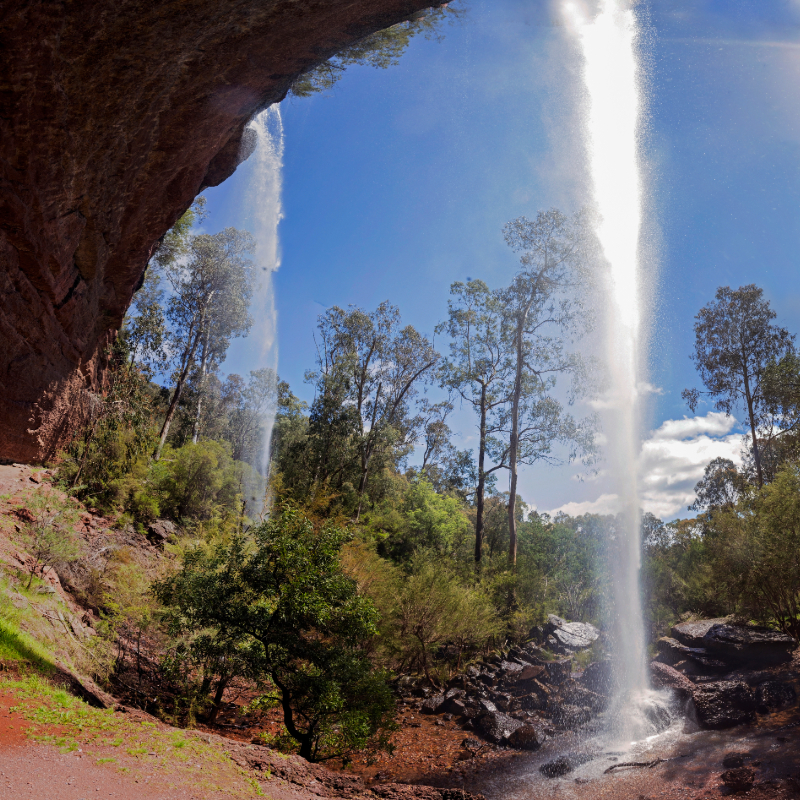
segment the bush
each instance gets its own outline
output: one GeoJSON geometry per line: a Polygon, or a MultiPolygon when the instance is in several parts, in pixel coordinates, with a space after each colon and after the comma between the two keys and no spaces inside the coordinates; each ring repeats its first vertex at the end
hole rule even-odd
{"type": "Polygon", "coordinates": [[[169,608],[167,618],[172,635],[191,635],[190,651],[199,662],[211,653],[229,652],[238,659],[240,673],[274,687],[263,700],[281,704],[286,729],[299,746],[300,755],[312,761],[341,756],[370,745],[387,749],[394,705],[386,673],[373,669],[364,647],[377,633],[377,613],[372,603],[358,593],[356,583],[343,572],[339,558],[341,547],[351,537],[346,531],[329,525],[316,532],[308,519],[298,511],[286,508],[276,510],[273,517],[247,534],[234,535],[229,541],[186,552],[179,572],[155,585],[156,596],[169,608]]]}

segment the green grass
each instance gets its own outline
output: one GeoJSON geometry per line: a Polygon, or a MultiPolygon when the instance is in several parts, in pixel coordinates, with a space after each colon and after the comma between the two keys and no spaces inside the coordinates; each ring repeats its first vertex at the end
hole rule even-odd
{"type": "Polygon", "coordinates": [[[37,671],[48,674],[53,672],[55,659],[52,653],[39,642],[20,628],[14,621],[5,617],[0,617],[0,660],[7,661],[28,663],[37,671]]]}

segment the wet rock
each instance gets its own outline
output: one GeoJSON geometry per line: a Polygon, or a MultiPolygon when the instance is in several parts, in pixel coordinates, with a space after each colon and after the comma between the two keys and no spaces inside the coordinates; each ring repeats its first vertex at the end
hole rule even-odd
{"type": "Polygon", "coordinates": [[[748,753],[731,752],[725,755],[722,762],[722,766],[726,768],[738,768],[743,766],[745,759],[749,757],[748,753]]]}
{"type": "Polygon", "coordinates": [[[566,658],[558,661],[553,661],[545,663],[545,668],[550,682],[557,685],[562,683],[571,676],[572,662],[570,658],[566,658]]]}
{"type": "Polygon", "coordinates": [[[593,759],[594,756],[584,753],[573,753],[563,755],[545,764],[540,767],[540,772],[547,777],[557,777],[562,776],[572,771],[583,764],[593,759]]]}
{"type": "Polygon", "coordinates": [[[748,791],[752,788],[755,778],[755,771],[747,767],[740,767],[728,770],[722,773],[721,779],[727,788],[734,792],[743,792],[748,791]]]}
{"type": "Polygon", "coordinates": [[[669,665],[674,665],[687,659],[694,662],[707,671],[716,672],[724,672],[729,670],[730,666],[727,662],[715,657],[708,649],[701,647],[690,647],[671,637],[663,637],[658,640],[657,645],[659,652],[659,661],[669,665]]]}
{"type": "Polygon", "coordinates": [[[696,686],[692,681],[672,667],[663,663],[654,661],[650,663],[650,669],[652,681],[654,688],[667,688],[675,690],[682,697],[687,698],[692,695],[696,686]]]}
{"type": "Polygon", "coordinates": [[[607,695],[611,694],[614,685],[613,664],[609,659],[604,661],[594,662],[588,665],[579,679],[579,682],[587,689],[597,694],[603,695],[607,695]]]}
{"type": "Polygon", "coordinates": [[[570,730],[574,730],[589,721],[592,717],[591,709],[568,704],[561,704],[554,709],[553,718],[553,722],[560,727],[570,730]]]}
{"type": "Polygon", "coordinates": [[[746,683],[735,681],[718,681],[695,686],[692,696],[700,724],[704,727],[714,729],[723,729],[750,722],[755,718],[756,699],[746,683]]]}
{"type": "Polygon", "coordinates": [[[490,700],[486,698],[477,698],[477,706],[481,713],[486,712],[492,713],[498,710],[494,703],[490,700]]]}
{"type": "Polygon", "coordinates": [[[491,742],[497,744],[503,743],[513,732],[523,725],[523,723],[504,713],[495,711],[497,712],[487,712],[477,718],[476,726],[485,738],[491,742]]]}
{"type": "Polygon", "coordinates": [[[516,677],[518,683],[523,683],[531,680],[540,678],[547,673],[544,665],[529,665],[522,668],[516,677]]]}
{"type": "Polygon", "coordinates": [[[526,750],[536,750],[540,748],[546,738],[541,728],[528,724],[524,724],[512,732],[508,739],[508,744],[517,749],[526,750]]]}
{"type": "Polygon", "coordinates": [[[779,663],[791,660],[791,655],[797,644],[790,636],[767,628],[748,625],[736,625],[725,619],[712,619],[693,622],[680,623],[672,628],[672,637],[690,648],[703,648],[712,656],[732,664],[740,665],[754,663],[758,664],[779,663]]]}
{"type": "Polygon", "coordinates": [[[443,712],[467,718],[471,718],[477,716],[479,712],[476,709],[469,706],[461,699],[446,699],[442,706],[442,710],[443,712]]]}
{"type": "Polygon", "coordinates": [[[791,684],[774,680],[762,682],[756,689],[756,700],[759,712],[762,713],[772,710],[784,708],[794,705],[797,699],[797,695],[794,688],[791,684]]]}

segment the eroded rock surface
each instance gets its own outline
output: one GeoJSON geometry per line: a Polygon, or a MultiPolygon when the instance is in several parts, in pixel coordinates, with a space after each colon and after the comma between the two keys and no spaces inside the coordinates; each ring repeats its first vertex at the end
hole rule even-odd
{"type": "Polygon", "coordinates": [[[8,0],[0,10],[0,258],[0,459],[31,461],[47,458],[90,413],[102,383],[105,351],[120,324],[154,246],[203,187],[217,185],[233,172],[241,156],[244,125],[258,110],[283,98],[297,75],[365,35],[407,18],[433,0],[172,0],[87,0],[66,4],[58,0],[8,0]]]}

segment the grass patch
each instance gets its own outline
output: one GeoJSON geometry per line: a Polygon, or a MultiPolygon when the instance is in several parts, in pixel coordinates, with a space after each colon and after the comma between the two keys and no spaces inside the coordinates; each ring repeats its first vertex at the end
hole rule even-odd
{"type": "Polygon", "coordinates": [[[96,763],[106,763],[116,770],[142,776],[152,775],[192,790],[222,791],[224,797],[240,800],[260,796],[261,790],[248,773],[231,761],[225,752],[208,743],[199,735],[162,727],[148,720],[138,720],[123,713],[94,708],[63,690],[53,686],[40,674],[31,674],[16,678],[0,678],[0,690],[12,693],[19,701],[11,710],[22,715],[32,724],[26,734],[37,741],[49,744],[66,753],[81,748],[87,756],[91,754],[96,763]],[[102,748],[120,748],[112,753],[102,748]],[[210,776],[213,784],[206,785],[210,776]]]}
{"type": "Polygon", "coordinates": [[[37,671],[47,674],[52,673],[54,669],[54,656],[34,638],[22,630],[13,620],[6,618],[0,618],[0,660],[7,661],[28,663],[37,671]]]}

